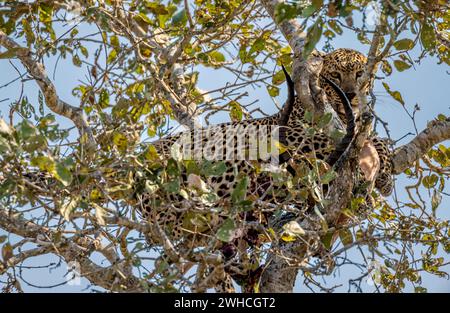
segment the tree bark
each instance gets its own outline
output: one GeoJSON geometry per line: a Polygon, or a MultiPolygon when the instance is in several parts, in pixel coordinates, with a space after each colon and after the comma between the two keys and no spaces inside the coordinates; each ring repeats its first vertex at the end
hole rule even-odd
{"type": "MultiPolygon", "coordinates": [[[[352,194],[354,170],[358,165],[358,156],[371,130],[371,116],[368,112],[367,102],[364,95],[358,95],[361,105],[359,112],[362,117],[358,126],[358,134],[335,166],[337,177],[333,182],[327,196],[330,205],[322,208],[313,208],[316,210],[321,209],[324,216],[311,214],[312,218],[308,220],[299,221],[302,228],[312,233],[316,232],[316,236],[309,236],[291,243],[274,243],[272,248],[276,252],[271,252],[268,257],[268,262],[261,279],[260,288],[261,292],[292,292],[299,269],[302,263],[308,260],[310,256],[315,254],[314,249],[320,248],[320,231],[325,231],[324,227],[333,227],[339,224],[342,209],[348,206],[352,194]],[[292,259],[296,259],[299,266],[293,266],[292,259]]],[[[317,56],[313,54],[308,60],[302,60],[302,53],[306,34],[302,32],[296,20],[286,20],[278,25],[294,51],[293,81],[297,83],[296,90],[305,109],[313,108],[320,113],[329,112],[335,113],[320,94],[320,88],[314,84],[319,75],[322,66],[315,66],[317,56]],[[301,72],[295,72],[296,67],[301,72]]],[[[374,75],[379,61],[376,56],[380,46],[381,22],[373,38],[364,75],[360,80],[360,84],[367,84],[374,75]]],[[[274,18],[275,7],[282,1],[274,0],[261,0],[269,14],[274,18]]],[[[335,128],[343,125],[333,123],[335,128]]]]}
{"type": "Polygon", "coordinates": [[[410,142],[396,149],[393,156],[392,161],[395,174],[400,174],[406,169],[411,166],[430,150],[435,145],[443,141],[450,139],[450,116],[445,119],[447,120],[433,121],[427,125],[429,126],[424,130],[410,142]]]}

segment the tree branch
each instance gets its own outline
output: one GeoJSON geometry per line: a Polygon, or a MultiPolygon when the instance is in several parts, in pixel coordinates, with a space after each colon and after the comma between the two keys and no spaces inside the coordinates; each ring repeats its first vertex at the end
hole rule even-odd
{"type": "MultiPolygon", "coordinates": [[[[313,103],[309,86],[310,80],[309,78],[310,74],[308,63],[303,58],[303,50],[306,40],[306,33],[303,28],[297,20],[292,19],[290,20],[285,20],[277,24],[281,32],[288,42],[292,50],[294,55],[292,69],[292,75],[295,85],[296,92],[302,103],[309,111],[314,111],[314,103],[313,103]]],[[[259,0],[274,21],[276,21],[276,6],[284,1],[278,0],[259,0]]]]}
{"type": "MultiPolygon", "coordinates": [[[[295,84],[295,88],[296,94],[305,109],[320,115],[329,112],[332,114],[333,118],[331,125],[334,129],[343,129],[343,126],[335,111],[331,107],[325,100],[324,94],[319,86],[319,75],[322,68],[322,54],[315,49],[311,54],[306,61],[303,56],[303,49],[306,42],[306,33],[302,25],[294,18],[289,20],[285,20],[277,24],[281,32],[288,42],[293,52],[292,77],[295,84]]],[[[283,0],[259,0],[274,21],[277,21],[276,14],[276,6],[284,2],[283,0]]]]}
{"type": "Polygon", "coordinates": [[[81,108],[73,106],[65,102],[58,97],[55,87],[47,75],[44,65],[32,58],[32,52],[27,48],[22,47],[0,30],[0,45],[11,51],[14,51],[16,55],[28,72],[38,84],[44,96],[47,106],[55,113],[65,117],[73,121],[80,133],[80,141],[83,142],[86,140],[86,146],[89,151],[94,151],[97,145],[91,129],[81,108]]]}
{"type": "MultiPolygon", "coordinates": [[[[361,118],[358,133],[356,137],[344,153],[344,157],[335,166],[338,176],[332,184],[327,197],[330,205],[321,208],[323,216],[318,214],[309,219],[304,219],[300,223],[302,228],[307,231],[316,232],[316,236],[309,235],[292,243],[279,242],[275,248],[276,252],[269,254],[268,265],[262,276],[261,287],[261,292],[292,292],[296,278],[302,262],[306,262],[311,254],[309,250],[321,247],[317,243],[324,224],[328,227],[333,227],[339,223],[342,209],[346,207],[351,199],[353,184],[354,168],[358,166],[358,155],[371,130],[370,116],[367,112],[368,108],[364,106],[359,113],[368,118],[361,118]],[[293,263],[289,259],[297,260],[297,264],[293,263]]],[[[303,46],[305,38],[303,33],[296,41],[294,31],[300,32],[297,21],[283,21],[279,26],[293,48],[298,49],[294,54],[294,67],[296,62],[301,64],[299,68],[303,67],[303,71],[296,74],[293,68],[293,80],[302,85],[297,92],[303,92],[303,96],[310,104],[305,107],[311,107],[322,113],[330,111],[335,113],[324,100],[323,94],[313,82],[317,79],[321,69],[320,54],[314,53],[305,61],[301,59],[303,46]]],[[[372,41],[365,73],[359,84],[367,84],[373,76],[377,67],[377,53],[379,49],[381,33],[375,33],[372,41]]],[[[261,0],[272,17],[274,17],[274,8],[280,2],[276,0],[271,1],[261,0]]],[[[358,97],[362,105],[366,104],[365,96],[361,93],[358,97]]],[[[306,104],[301,94],[299,94],[302,104],[306,104]]],[[[334,123],[333,127],[339,127],[339,123],[334,123]]],[[[378,25],[378,30],[383,26],[378,25]]]]}
{"type": "Polygon", "coordinates": [[[6,231],[15,234],[24,238],[31,238],[35,239],[39,247],[19,254],[10,258],[5,265],[0,266],[0,271],[5,271],[8,267],[12,267],[25,258],[31,257],[48,253],[53,253],[63,258],[67,262],[76,261],[80,266],[80,275],[86,278],[93,284],[112,291],[141,292],[145,291],[139,284],[139,279],[133,275],[129,266],[118,260],[110,266],[106,267],[99,266],[89,259],[90,253],[97,251],[103,254],[106,251],[104,247],[96,242],[92,238],[85,236],[81,238],[68,238],[62,237],[57,242],[55,232],[46,227],[41,226],[20,217],[17,213],[8,212],[0,207],[0,227],[6,231]]]}
{"type": "Polygon", "coordinates": [[[113,32],[119,35],[126,37],[134,47],[135,54],[138,60],[146,64],[151,73],[152,77],[159,83],[160,88],[168,99],[176,119],[180,124],[190,129],[201,126],[196,118],[198,114],[195,103],[186,103],[187,97],[187,89],[180,86],[184,80],[184,70],[182,64],[178,63],[178,59],[182,53],[182,47],[188,43],[191,37],[188,35],[182,39],[179,44],[169,48],[169,42],[165,40],[165,32],[161,29],[151,30],[145,31],[133,18],[132,13],[127,14],[123,9],[118,8],[114,15],[109,12],[105,9],[100,9],[103,13],[107,15],[110,27],[113,32]],[[151,60],[144,57],[140,52],[140,46],[143,45],[149,47],[156,47],[161,52],[156,58],[167,69],[171,69],[171,73],[170,77],[174,88],[169,87],[160,76],[161,74],[156,64],[151,60]]]}
{"type": "Polygon", "coordinates": [[[450,116],[444,121],[432,121],[425,130],[424,130],[410,142],[396,149],[393,156],[392,161],[394,170],[394,174],[399,174],[412,165],[431,149],[437,143],[450,139],[450,116]]]}

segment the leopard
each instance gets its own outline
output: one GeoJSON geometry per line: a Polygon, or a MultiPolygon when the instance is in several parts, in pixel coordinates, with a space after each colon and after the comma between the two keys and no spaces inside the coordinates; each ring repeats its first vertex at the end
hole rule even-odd
{"type": "MultiPolygon", "coordinates": [[[[295,95],[290,78],[286,77],[288,84],[288,99],[284,107],[278,112],[270,116],[219,124],[212,127],[192,130],[165,137],[152,143],[159,156],[166,161],[174,156],[174,147],[187,146],[190,154],[203,156],[205,151],[226,157],[222,162],[226,169],[221,174],[208,177],[203,184],[216,194],[220,200],[226,203],[233,197],[233,192],[246,176],[249,180],[247,189],[261,199],[267,196],[267,190],[255,190],[256,186],[263,186],[268,177],[258,175],[260,166],[271,165],[267,158],[258,155],[256,159],[250,159],[248,143],[257,136],[259,128],[282,131],[281,143],[284,153],[277,147],[273,153],[278,162],[286,163],[299,161],[309,156],[319,160],[327,160],[335,149],[336,143],[324,129],[311,133],[312,121],[306,118],[307,112],[299,97],[295,95]],[[244,142],[244,150],[240,144],[244,142]],[[287,157],[280,159],[282,155],[287,157]]],[[[371,88],[371,82],[360,87],[358,79],[363,75],[368,58],[363,54],[353,49],[342,48],[323,55],[323,66],[320,74],[319,85],[324,92],[327,100],[344,124],[348,124],[348,112],[345,107],[350,105],[354,119],[360,118],[360,108],[358,92],[368,95],[371,88]]],[[[192,202],[182,209],[173,207],[184,200],[176,194],[169,199],[173,208],[154,209],[154,196],[144,191],[138,195],[139,201],[138,209],[149,223],[159,223],[169,238],[177,242],[189,242],[191,248],[209,244],[198,240],[203,235],[186,229],[186,217],[195,207],[192,202]],[[192,237],[197,237],[197,243],[192,243],[192,237]]],[[[373,185],[382,195],[387,196],[392,192],[392,167],[389,148],[386,140],[373,136],[370,139],[380,157],[380,168],[373,185]]],[[[208,223],[207,232],[214,233],[224,221],[224,217],[214,218],[214,214],[198,212],[203,216],[207,216],[208,223]]],[[[232,281],[228,276],[216,291],[225,292],[233,290],[232,281]]],[[[183,171],[180,179],[186,183],[198,177],[183,171]]],[[[267,221],[267,216],[253,211],[251,218],[257,221],[267,221]]],[[[225,256],[225,261],[230,261],[235,255],[225,256]]],[[[219,243],[218,248],[223,250],[224,245],[219,243]]],[[[291,168],[293,175],[297,170],[291,168]]],[[[280,195],[284,194],[282,185],[280,195]]],[[[203,238],[211,239],[208,234],[203,238]]],[[[242,242],[242,237],[235,240],[242,242]]]]}

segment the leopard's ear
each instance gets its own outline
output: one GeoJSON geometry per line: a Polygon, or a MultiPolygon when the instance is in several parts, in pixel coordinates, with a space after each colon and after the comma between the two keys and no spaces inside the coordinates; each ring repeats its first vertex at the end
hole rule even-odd
{"type": "Polygon", "coordinates": [[[323,79],[331,86],[338,95],[344,107],[346,119],[346,134],[339,144],[337,145],[335,150],[331,153],[327,161],[330,165],[334,165],[339,159],[353,140],[355,133],[355,120],[351,104],[349,100],[345,94],[339,86],[332,81],[326,77],[322,75],[323,79]]]}
{"type": "Polygon", "coordinates": [[[295,94],[294,83],[291,78],[289,74],[285,68],[282,64],[282,69],[286,78],[287,85],[288,89],[288,97],[286,102],[282,109],[280,116],[279,123],[280,126],[286,126],[288,122],[289,116],[291,113],[293,109],[295,101],[295,94]]]}

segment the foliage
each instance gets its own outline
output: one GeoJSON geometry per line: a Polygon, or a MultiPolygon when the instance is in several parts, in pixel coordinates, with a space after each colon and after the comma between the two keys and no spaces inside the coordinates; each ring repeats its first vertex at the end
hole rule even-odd
{"type": "MultiPolygon", "coordinates": [[[[103,258],[124,267],[118,269],[101,265],[103,271],[122,271],[135,278],[135,283],[124,279],[118,284],[103,277],[87,277],[93,285],[115,291],[132,290],[157,292],[194,290],[210,272],[202,267],[213,265],[199,263],[197,277],[190,277],[187,268],[196,260],[214,256],[217,250],[208,248],[186,253],[184,261],[174,262],[163,257],[164,244],[149,244],[148,234],[154,232],[142,219],[136,207],[136,192],[147,191],[155,208],[169,208],[175,196],[195,207],[185,218],[184,227],[192,232],[202,232],[210,228],[217,215],[224,218],[209,236],[224,243],[232,242],[249,225],[242,216],[263,206],[272,216],[283,216],[293,207],[302,207],[312,199],[321,206],[327,205],[322,186],[331,183],[337,176],[325,163],[312,158],[297,166],[297,176],[292,177],[285,171],[259,169],[262,175],[267,175],[276,184],[286,186],[287,193],[280,203],[261,203],[251,191],[247,177],[242,177],[231,195],[231,201],[225,203],[205,182],[227,170],[223,163],[184,161],[175,152],[170,159],[162,158],[150,142],[171,133],[177,122],[184,124],[180,116],[188,115],[209,117],[226,111],[234,122],[251,117],[257,110],[243,100],[250,87],[265,85],[269,97],[276,98],[285,79],[282,71],[273,68],[283,64],[291,71],[292,52],[259,1],[246,0],[64,1],[4,1],[0,2],[0,30],[19,44],[20,48],[0,49],[0,60],[18,65],[20,54],[31,53],[34,61],[48,64],[48,60],[63,60],[65,73],[70,71],[69,61],[84,74],[75,86],[71,86],[76,108],[80,107],[87,118],[99,147],[93,154],[85,148],[86,138],[46,106],[48,88],[40,91],[38,99],[32,99],[24,80],[34,78],[19,66],[20,83],[26,87],[18,99],[9,99],[9,111],[2,105],[0,124],[0,212],[37,225],[45,236],[28,238],[31,233],[14,231],[6,227],[6,215],[0,217],[2,256],[0,272],[7,280],[3,290],[21,289],[21,274],[13,269],[28,258],[55,252],[51,247],[61,248],[60,257],[69,263],[72,251],[85,253],[80,257],[93,260],[92,252],[101,252],[103,258]],[[207,71],[225,71],[234,77],[233,83],[221,82],[218,90],[204,91],[197,86],[207,71]],[[181,172],[193,175],[189,181],[182,180],[181,172]],[[72,250],[70,243],[76,243],[81,249],[72,250]]],[[[366,276],[373,276],[377,287],[390,292],[400,292],[409,284],[422,293],[421,272],[427,272],[442,277],[449,277],[443,268],[447,264],[440,251],[450,252],[450,224],[438,218],[449,177],[450,149],[444,142],[430,150],[416,166],[404,172],[412,184],[405,189],[409,199],[405,204],[393,199],[386,200],[374,193],[373,210],[362,220],[357,212],[364,201],[356,196],[344,211],[354,222],[339,229],[323,226],[321,240],[325,251],[321,258],[313,258],[304,274],[306,284],[329,290],[316,282],[319,276],[328,274],[338,267],[347,250],[363,246],[370,260],[381,260],[375,270],[365,263],[366,276]],[[423,247],[422,255],[417,259],[413,246],[423,247]],[[338,236],[342,245],[332,250],[338,236]],[[430,200],[423,200],[422,194],[428,194],[430,200]]],[[[376,1],[380,10],[381,70],[387,77],[395,70],[408,76],[408,70],[427,58],[434,57],[444,66],[450,65],[450,8],[447,1],[395,1],[376,1]]],[[[374,31],[367,22],[370,7],[367,0],[343,1],[312,0],[284,2],[275,8],[276,23],[292,18],[302,21],[307,35],[302,57],[309,56],[321,40],[325,41],[323,50],[328,52],[344,30],[351,31],[361,43],[370,45],[374,31]]],[[[243,259],[258,255],[257,260],[264,259],[272,242],[301,240],[306,231],[295,221],[280,228],[265,225],[258,238],[262,248],[254,249],[244,246],[243,259]]],[[[401,93],[390,86],[387,79],[382,84],[390,96],[405,106],[401,93]]],[[[327,128],[331,118],[325,115],[309,130],[315,132],[327,128]]],[[[360,291],[362,277],[353,281],[350,287],[360,291]]],[[[74,259],[86,266],[77,255],[74,259]]],[[[254,266],[239,260],[247,267],[254,266]]],[[[441,115],[436,120],[449,118],[441,115]]]]}

